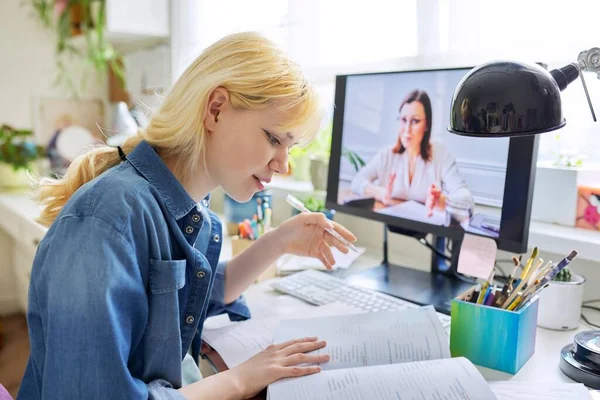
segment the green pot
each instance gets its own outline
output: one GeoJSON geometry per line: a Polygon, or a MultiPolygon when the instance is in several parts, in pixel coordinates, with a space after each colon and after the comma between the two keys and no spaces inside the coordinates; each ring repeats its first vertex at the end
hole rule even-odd
{"type": "Polygon", "coordinates": [[[328,170],[328,162],[320,159],[312,159],[310,165],[310,169],[311,181],[315,190],[327,190],[328,170]]]}
{"type": "MultiPolygon", "coordinates": [[[[28,170],[24,169],[19,169],[15,171],[12,165],[2,162],[0,162],[0,188],[17,188],[26,187],[31,184],[31,180],[28,175],[28,170]]],[[[29,168],[29,170],[33,170],[33,168],[29,168]]]]}
{"type": "Polygon", "coordinates": [[[297,157],[292,160],[292,176],[295,180],[302,181],[310,181],[311,177],[310,176],[310,168],[311,160],[307,155],[302,157],[297,157]]]}

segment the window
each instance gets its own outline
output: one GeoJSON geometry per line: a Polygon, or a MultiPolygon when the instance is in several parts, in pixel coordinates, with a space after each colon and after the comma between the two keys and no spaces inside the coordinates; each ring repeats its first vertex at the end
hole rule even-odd
{"type": "Polygon", "coordinates": [[[416,0],[402,1],[376,0],[355,2],[344,0],[331,0],[327,1],[315,0],[295,1],[291,0],[288,17],[289,38],[288,50],[293,58],[306,68],[337,67],[341,69],[347,66],[370,64],[417,54],[417,35],[416,0]]]}
{"type": "MultiPolygon", "coordinates": [[[[544,61],[552,69],[575,61],[579,52],[594,46],[600,46],[600,39],[596,33],[600,2],[587,0],[571,0],[568,7],[559,7],[544,0],[506,0],[500,3],[474,0],[373,0],[352,2],[347,0],[222,0],[218,2],[203,0],[179,0],[173,3],[173,70],[176,76],[208,45],[224,35],[238,31],[253,30],[260,31],[279,44],[305,69],[307,76],[318,88],[332,112],[335,74],[374,71],[469,66],[500,58],[529,61],[544,61]]],[[[600,154],[600,123],[593,124],[580,82],[574,82],[563,94],[564,114],[569,126],[560,132],[560,142],[552,133],[541,138],[540,158],[552,157],[552,149],[559,148],[575,152],[585,149],[600,154]]],[[[600,80],[589,74],[587,81],[597,113],[600,117],[600,80]]]]}

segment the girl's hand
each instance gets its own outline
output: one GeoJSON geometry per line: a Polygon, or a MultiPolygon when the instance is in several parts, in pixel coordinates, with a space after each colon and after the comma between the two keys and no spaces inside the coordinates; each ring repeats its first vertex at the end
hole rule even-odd
{"type": "Polygon", "coordinates": [[[331,269],[335,263],[330,246],[334,246],[343,253],[347,253],[350,250],[344,244],[325,231],[325,228],[333,228],[343,237],[351,242],[355,242],[356,238],[353,234],[338,223],[328,220],[323,213],[317,212],[301,213],[287,220],[272,232],[274,236],[285,253],[301,256],[307,256],[319,259],[324,264],[327,269],[331,269]]]}
{"type": "Polygon", "coordinates": [[[297,366],[301,364],[310,363],[316,364],[329,361],[329,355],[304,354],[325,347],[325,341],[317,341],[317,337],[293,340],[279,344],[271,345],[245,362],[230,370],[238,387],[240,387],[244,398],[253,397],[271,383],[280,379],[288,377],[296,377],[318,373],[321,369],[319,365],[305,366],[297,366]]]}

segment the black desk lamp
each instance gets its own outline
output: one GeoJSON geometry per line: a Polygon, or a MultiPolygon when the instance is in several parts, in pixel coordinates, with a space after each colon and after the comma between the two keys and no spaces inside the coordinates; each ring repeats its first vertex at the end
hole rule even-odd
{"type": "Polygon", "coordinates": [[[594,120],[596,119],[582,72],[587,71],[596,72],[600,80],[600,48],[593,48],[579,53],[578,63],[572,63],[562,68],[548,71],[540,66],[533,64],[513,62],[493,62],[480,65],[469,72],[459,83],[452,99],[449,131],[459,135],[482,137],[501,137],[539,134],[562,128],[567,123],[562,115],[560,92],[580,76],[594,120]]]}
{"type": "MultiPolygon", "coordinates": [[[[560,129],[566,124],[562,111],[560,92],[580,76],[594,121],[596,120],[582,72],[587,71],[596,72],[600,80],[600,48],[593,48],[580,53],[577,62],[549,72],[545,69],[535,64],[511,62],[494,62],[481,65],[470,71],[459,83],[452,99],[449,131],[459,135],[479,137],[511,137],[538,134],[560,129]]],[[[600,329],[578,333],[573,343],[566,346],[561,350],[560,368],[567,376],[594,389],[600,389],[600,329]]]]}

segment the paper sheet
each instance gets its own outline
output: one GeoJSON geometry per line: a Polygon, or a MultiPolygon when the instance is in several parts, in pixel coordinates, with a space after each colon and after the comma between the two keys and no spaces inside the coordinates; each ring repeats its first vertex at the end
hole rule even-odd
{"type": "Polygon", "coordinates": [[[474,366],[464,358],[449,359],[425,361],[421,362],[324,371],[320,373],[299,378],[282,380],[269,385],[268,393],[270,400],[386,400],[390,399],[449,400],[489,400],[495,398],[483,378],[474,366]]]}
{"type": "Polygon", "coordinates": [[[497,246],[496,242],[490,238],[465,233],[460,249],[457,268],[458,272],[468,276],[476,277],[487,281],[495,265],[497,246]]]}
{"type": "Polygon", "coordinates": [[[274,338],[274,342],[282,342],[299,337],[315,336],[327,341],[326,347],[313,353],[318,354],[330,354],[331,360],[320,365],[323,370],[336,369],[437,359],[450,357],[448,338],[432,306],[398,311],[373,312],[362,314],[298,320],[282,320],[277,329],[274,338]]]}
{"type": "MultiPolygon", "coordinates": [[[[363,312],[363,311],[341,303],[332,303],[318,307],[314,306],[293,315],[279,316],[248,320],[213,329],[203,329],[202,339],[218,353],[228,367],[232,368],[244,362],[273,343],[274,332],[282,319],[323,317],[328,316],[363,312]]],[[[295,336],[292,338],[300,338],[304,336],[295,336]]]]}
{"type": "MultiPolygon", "coordinates": [[[[318,259],[310,257],[303,257],[291,255],[288,255],[281,258],[278,265],[278,271],[282,274],[290,273],[306,269],[326,270],[324,264],[318,259]]],[[[356,261],[367,249],[359,247],[357,252],[351,250],[346,254],[343,253],[336,248],[332,247],[331,249],[335,260],[334,269],[341,268],[349,268],[355,260],[356,261]]]]}
{"type": "Polygon", "coordinates": [[[503,381],[499,382],[490,382],[489,385],[496,396],[497,400],[586,400],[593,400],[589,391],[583,384],[573,383],[552,382],[548,383],[509,381],[503,381]]]}
{"type": "Polygon", "coordinates": [[[428,211],[426,206],[414,200],[409,200],[397,205],[377,210],[375,211],[384,214],[398,217],[427,223],[437,225],[443,226],[446,220],[445,213],[435,209],[432,216],[428,216],[428,211]]]}

